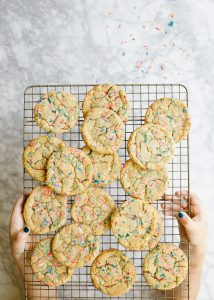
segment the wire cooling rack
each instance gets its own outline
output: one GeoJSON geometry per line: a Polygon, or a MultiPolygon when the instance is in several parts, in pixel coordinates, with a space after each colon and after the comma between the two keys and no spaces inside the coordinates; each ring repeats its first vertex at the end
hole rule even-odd
{"type": "MultiPolygon", "coordinates": [[[[174,290],[172,290],[170,294],[166,292],[155,290],[146,283],[142,274],[142,263],[147,251],[128,251],[118,244],[110,230],[107,234],[99,237],[101,251],[105,249],[116,248],[123,251],[133,262],[136,268],[137,277],[134,285],[128,293],[119,297],[110,297],[95,289],[90,278],[90,266],[83,267],[79,269],[76,269],[70,281],[57,288],[49,287],[39,282],[31,271],[30,260],[32,250],[38,241],[48,236],[52,238],[55,234],[31,235],[25,250],[25,299],[122,299],[189,299],[189,269],[188,275],[184,282],[179,286],[180,295],[176,298],[174,290]]],[[[144,123],[145,112],[148,107],[154,100],[162,97],[177,98],[184,102],[188,105],[188,95],[187,90],[183,85],[177,84],[118,84],[121,88],[125,90],[131,103],[132,108],[128,123],[125,132],[125,140],[118,152],[123,164],[128,158],[126,144],[131,132],[144,123]]],[[[41,95],[53,90],[58,91],[64,90],[75,95],[81,108],[84,96],[93,85],[41,85],[29,86],[24,93],[24,130],[23,134],[24,140],[24,147],[33,139],[42,135],[48,134],[34,122],[33,115],[33,110],[41,95]]],[[[176,151],[172,162],[168,165],[168,169],[170,176],[170,181],[167,193],[172,194],[176,191],[189,190],[189,141],[186,139],[176,145],[176,151]]],[[[178,224],[175,218],[164,216],[164,233],[161,242],[169,242],[179,246],[180,239],[178,229],[178,224]]],[[[55,135],[62,139],[70,146],[80,148],[84,145],[80,132],[80,126],[83,120],[82,112],[81,110],[77,126],[69,132],[55,135]]],[[[122,189],[119,179],[104,189],[110,194],[117,206],[129,198],[128,194],[122,189]]],[[[23,184],[25,193],[29,193],[32,189],[41,184],[34,180],[24,171],[24,177],[23,184]]],[[[188,243],[183,243],[182,246],[189,262],[189,247],[188,243]]],[[[67,223],[71,223],[70,212],[70,208],[73,200],[69,197],[67,223]]],[[[161,198],[153,204],[160,210],[161,198]]]]}

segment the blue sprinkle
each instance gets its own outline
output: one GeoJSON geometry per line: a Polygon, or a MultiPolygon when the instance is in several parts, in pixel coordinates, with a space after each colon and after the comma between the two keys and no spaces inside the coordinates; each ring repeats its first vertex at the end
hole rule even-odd
{"type": "Polygon", "coordinates": [[[173,27],[174,23],[174,21],[170,20],[168,24],[168,26],[173,27]]]}
{"type": "Polygon", "coordinates": [[[94,180],[95,183],[99,184],[99,180],[95,179],[97,180],[94,180]]]}

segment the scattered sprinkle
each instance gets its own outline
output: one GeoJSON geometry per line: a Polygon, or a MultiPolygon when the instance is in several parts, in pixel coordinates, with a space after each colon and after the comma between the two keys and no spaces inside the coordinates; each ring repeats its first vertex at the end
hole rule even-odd
{"type": "Polygon", "coordinates": [[[164,70],[165,69],[165,65],[163,64],[160,65],[161,70],[164,70]]]}
{"type": "Polygon", "coordinates": [[[159,31],[160,31],[161,28],[156,26],[155,29],[159,31]]]}
{"type": "Polygon", "coordinates": [[[137,69],[140,69],[142,67],[143,61],[137,61],[135,65],[136,70],[137,69]]]}
{"type": "Polygon", "coordinates": [[[170,20],[168,23],[168,25],[169,27],[173,27],[174,23],[174,21],[170,20]]]}

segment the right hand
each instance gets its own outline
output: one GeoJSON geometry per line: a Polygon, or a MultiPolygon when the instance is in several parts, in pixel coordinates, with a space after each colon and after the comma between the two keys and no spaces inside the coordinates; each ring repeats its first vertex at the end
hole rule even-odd
{"type": "Polygon", "coordinates": [[[190,196],[186,190],[181,192],[176,192],[175,195],[166,195],[162,198],[166,201],[162,204],[162,208],[164,209],[163,213],[168,216],[172,216],[176,217],[179,221],[179,228],[181,237],[181,241],[185,241],[188,240],[193,251],[193,256],[191,260],[197,262],[197,259],[204,254],[205,250],[207,229],[206,222],[206,216],[205,211],[202,205],[202,203],[198,196],[194,193],[190,193],[190,196]],[[188,210],[188,196],[189,198],[189,215],[185,212],[188,210]],[[194,255],[196,256],[194,259],[194,255]]]}

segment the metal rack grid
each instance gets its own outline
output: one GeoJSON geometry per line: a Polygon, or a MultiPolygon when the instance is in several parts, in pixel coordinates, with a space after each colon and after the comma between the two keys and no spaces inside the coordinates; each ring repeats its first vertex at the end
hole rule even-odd
{"type": "MultiPolygon", "coordinates": [[[[31,235],[25,250],[25,290],[26,299],[65,299],[135,299],[189,299],[189,269],[187,279],[179,286],[180,296],[176,298],[173,289],[170,294],[162,291],[155,290],[146,283],[142,275],[142,262],[147,252],[145,251],[128,251],[118,244],[110,230],[107,234],[99,237],[101,251],[105,249],[116,248],[125,252],[133,262],[136,268],[137,277],[133,288],[126,294],[119,297],[110,297],[102,293],[94,288],[90,278],[90,266],[83,267],[79,269],[76,269],[70,281],[59,287],[55,288],[46,286],[38,281],[32,272],[30,264],[30,259],[33,247],[42,239],[48,236],[53,237],[54,233],[42,235],[31,235]]],[[[125,140],[118,152],[123,164],[128,158],[126,144],[131,132],[137,127],[143,124],[145,112],[148,107],[154,100],[162,97],[177,98],[185,102],[188,106],[188,95],[187,90],[183,85],[177,84],[118,84],[121,88],[125,90],[131,103],[132,108],[128,123],[125,132],[125,140]]],[[[23,137],[24,147],[33,139],[42,135],[48,134],[36,124],[33,119],[33,109],[42,94],[52,90],[59,91],[63,90],[71,93],[76,96],[81,108],[84,96],[93,85],[65,85],[60,84],[56,85],[41,85],[29,86],[24,93],[24,128],[23,137]]],[[[170,181],[167,193],[172,194],[176,191],[189,190],[189,141],[186,139],[176,145],[176,151],[172,162],[168,165],[168,169],[170,176],[170,181]]],[[[179,245],[180,238],[178,228],[178,224],[175,218],[164,216],[164,232],[161,242],[170,242],[179,245]]],[[[77,126],[67,133],[54,135],[64,140],[69,146],[80,148],[84,145],[80,132],[80,126],[83,120],[82,112],[81,110],[77,126]]],[[[117,205],[128,199],[128,195],[121,187],[119,179],[109,186],[104,188],[110,194],[117,205]]],[[[25,193],[29,193],[32,189],[41,184],[34,180],[24,171],[24,175],[23,184],[25,193]]],[[[67,223],[71,223],[70,212],[70,208],[73,200],[69,197],[68,204],[68,212],[67,223]]],[[[189,246],[186,242],[181,245],[189,261],[189,246]]],[[[160,210],[161,198],[153,204],[160,210]]]]}

